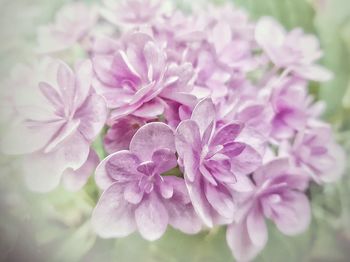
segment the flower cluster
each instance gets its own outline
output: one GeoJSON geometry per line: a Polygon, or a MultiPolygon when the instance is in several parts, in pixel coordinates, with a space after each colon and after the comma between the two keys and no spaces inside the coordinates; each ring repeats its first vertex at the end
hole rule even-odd
{"type": "Polygon", "coordinates": [[[274,19],[266,16],[254,23],[244,11],[231,6],[211,7],[186,14],[169,6],[169,2],[129,0],[118,4],[105,0],[102,6],[91,6],[76,2],[60,10],[54,23],[39,29],[38,42],[39,61],[29,66],[19,66],[7,84],[14,86],[7,94],[8,118],[12,120],[2,142],[2,150],[8,154],[20,155],[25,181],[33,191],[49,192],[61,183],[70,190],[79,190],[95,170],[95,182],[103,192],[92,215],[92,224],[97,234],[103,238],[124,237],[137,230],[146,239],[152,241],[161,237],[169,225],[190,235],[217,225],[227,225],[227,242],[237,260],[244,261],[253,259],[264,247],[268,239],[266,220],[272,221],[281,232],[287,235],[294,235],[306,230],[311,220],[310,204],[306,192],[311,183],[323,184],[334,181],[342,174],[344,167],[344,153],[334,139],[330,125],[320,120],[324,105],[308,93],[309,81],[328,81],[333,75],[316,62],[323,56],[317,39],[298,28],[288,32],[274,19]],[[107,157],[100,161],[94,149],[93,142],[100,137],[107,157]],[[60,60],[69,57],[74,70],[60,60]]]}

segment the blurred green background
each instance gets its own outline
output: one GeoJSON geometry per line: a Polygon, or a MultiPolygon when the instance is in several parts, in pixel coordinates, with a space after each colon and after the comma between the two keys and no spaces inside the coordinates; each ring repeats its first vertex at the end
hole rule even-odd
{"type": "MultiPolygon", "coordinates": [[[[0,155],[0,261],[114,261],[131,262],[135,261],[194,262],[219,262],[234,261],[226,244],[224,228],[215,228],[210,231],[193,236],[188,236],[170,229],[162,239],[152,243],[144,241],[136,234],[124,239],[114,240],[104,240],[96,238],[90,229],[89,218],[98,194],[92,181],[81,191],[75,194],[66,192],[61,189],[46,195],[28,193],[22,186],[20,178],[16,174],[16,166],[13,160],[0,155]]],[[[325,53],[322,63],[335,73],[334,79],[328,83],[320,85],[312,83],[310,89],[317,98],[326,101],[328,107],[324,118],[333,124],[339,142],[344,146],[349,161],[350,142],[350,0],[213,0],[217,5],[230,1],[245,8],[254,19],[264,15],[273,15],[288,28],[301,27],[308,32],[318,35],[325,53]]],[[[268,246],[255,261],[349,261],[350,253],[350,175],[348,169],[342,180],[337,183],[323,188],[312,187],[310,191],[313,211],[313,221],[308,231],[297,237],[285,237],[270,226],[268,246]]],[[[68,0],[0,0],[0,83],[7,76],[12,65],[18,62],[30,61],[35,43],[35,29],[37,25],[44,24],[51,20],[55,11],[68,0]]],[[[189,1],[183,0],[175,0],[179,7],[186,9],[189,1]]]]}

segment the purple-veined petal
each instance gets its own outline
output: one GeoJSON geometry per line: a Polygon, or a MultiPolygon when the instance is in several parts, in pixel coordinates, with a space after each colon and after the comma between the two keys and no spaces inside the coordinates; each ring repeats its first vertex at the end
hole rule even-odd
{"type": "Polygon", "coordinates": [[[174,133],[169,126],[163,123],[156,122],[150,123],[145,125],[138,130],[135,134],[131,141],[130,146],[130,151],[134,153],[143,161],[151,160],[153,154],[156,150],[164,148],[168,149],[175,152],[174,133]]]}
{"type": "Polygon", "coordinates": [[[197,150],[201,150],[201,141],[199,129],[197,124],[192,120],[185,120],[180,123],[177,128],[175,134],[176,139],[175,140],[176,149],[179,155],[179,156],[183,158],[185,153],[186,152],[191,149],[197,150]]]}
{"type": "Polygon", "coordinates": [[[235,139],[240,133],[243,128],[243,125],[239,123],[230,123],[220,128],[216,133],[211,143],[214,145],[223,145],[230,142],[234,141],[235,139]]]}
{"type": "Polygon", "coordinates": [[[152,156],[152,160],[156,165],[156,172],[160,174],[164,173],[168,171],[177,166],[177,161],[175,153],[171,150],[166,148],[162,149],[159,149],[154,152],[152,156]]]}
{"type": "Polygon", "coordinates": [[[200,134],[203,136],[204,133],[207,129],[216,119],[216,110],[214,105],[211,99],[204,99],[198,103],[194,109],[192,114],[191,119],[192,120],[196,122],[199,128],[200,134]]]}
{"type": "MultiPolygon", "coordinates": [[[[108,176],[116,181],[124,182],[134,180],[139,174],[136,168],[140,165],[140,161],[137,156],[129,151],[123,150],[124,151],[119,151],[111,155],[108,160],[104,165],[105,170],[108,176]]],[[[98,167],[103,169],[103,166],[98,167]]]]}

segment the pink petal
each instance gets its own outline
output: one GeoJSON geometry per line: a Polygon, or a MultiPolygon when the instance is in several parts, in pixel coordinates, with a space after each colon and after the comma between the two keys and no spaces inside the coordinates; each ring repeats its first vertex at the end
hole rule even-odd
{"type": "Polygon", "coordinates": [[[76,90],[75,83],[75,77],[74,73],[69,67],[69,66],[62,62],[61,63],[58,69],[57,78],[58,87],[60,88],[61,95],[64,100],[64,102],[70,106],[72,106],[72,103],[74,99],[76,90]]]}
{"type": "Polygon", "coordinates": [[[258,44],[262,46],[262,47],[271,46],[281,47],[284,43],[286,36],[286,32],[282,26],[274,19],[270,17],[261,17],[256,25],[255,32],[255,38],[258,44]],[[271,39],[271,36],[273,36],[273,39],[271,39]]]}
{"type": "Polygon", "coordinates": [[[216,134],[213,139],[212,142],[213,145],[223,145],[229,142],[232,142],[240,133],[243,127],[243,125],[239,123],[230,123],[220,128],[216,133],[216,134]]]}
{"type": "Polygon", "coordinates": [[[251,147],[247,145],[246,145],[242,153],[232,159],[231,162],[232,170],[235,175],[246,175],[251,173],[257,169],[261,164],[262,160],[261,156],[251,147]]]}
{"type": "Polygon", "coordinates": [[[80,123],[80,120],[73,120],[68,122],[67,122],[51,140],[45,149],[45,153],[52,151],[56,149],[60,146],[60,144],[64,142],[67,139],[69,139],[69,136],[73,135],[76,131],[80,123]]]}
{"type": "MultiPolygon", "coordinates": [[[[137,156],[129,151],[123,150],[112,154],[108,159],[104,166],[105,170],[110,178],[114,179],[114,180],[122,182],[134,180],[139,175],[137,168],[140,163],[140,161],[137,156]]],[[[99,166],[99,168],[103,168],[103,166],[99,166]]]]}
{"type": "Polygon", "coordinates": [[[205,183],[205,194],[207,199],[211,205],[219,214],[232,222],[235,213],[236,207],[235,203],[234,203],[232,195],[224,188],[219,186],[214,186],[208,183],[205,183]]]}
{"type": "Polygon", "coordinates": [[[188,191],[190,197],[194,208],[199,217],[201,218],[205,225],[209,227],[213,227],[213,220],[211,214],[211,208],[208,202],[204,193],[204,182],[202,177],[200,176],[196,176],[194,181],[193,183],[188,181],[186,181],[186,183],[188,191]]]}
{"type": "Polygon", "coordinates": [[[94,150],[90,149],[90,152],[87,160],[83,165],[82,167],[75,171],[71,169],[68,169],[63,173],[62,182],[65,188],[71,191],[77,191],[83,187],[86,183],[91,174],[92,174],[99,163],[99,158],[94,150]]]}
{"type": "Polygon", "coordinates": [[[76,97],[75,106],[77,108],[79,108],[86,99],[88,95],[90,92],[92,84],[92,79],[94,75],[92,67],[92,64],[90,60],[86,60],[79,64],[79,65],[76,71],[76,90],[75,99],[76,97]]]}
{"type": "Polygon", "coordinates": [[[311,66],[306,66],[298,68],[297,67],[294,71],[300,76],[306,79],[312,80],[314,81],[325,82],[330,80],[333,78],[333,74],[327,69],[319,65],[309,65],[311,66]]]}
{"type": "Polygon", "coordinates": [[[177,166],[177,159],[175,154],[172,150],[168,149],[164,148],[166,149],[160,149],[154,152],[152,156],[152,160],[155,164],[156,162],[156,171],[160,174],[164,173],[167,171],[168,171],[177,166]]]}
{"type": "Polygon", "coordinates": [[[121,185],[117,183],[110,186],[102,195],[99,200],[93,212],[92,217],[92,225],[95,231],[100,237],[107,238],[120,237],[124,237],[130,234],[135,231],[136,227],[134,216],[134,206],[128,203],[124,198],[123,189],[121,185]]]}
{"type": "Polygon", "coordinates": [[[168,125],[159,122],[150,123],[145,125],[138,130],[135,134],[131,141],[130,146],[130,151],[134,153],[143,161],[151,160],[153,153],[159,149],[163,149],[165,148],[175,152],[174,133],[168,125]]]}
{"type": "Polygon", "coordinates": [[[111,178],[108,174],[107,169],[106,171],[106,166],[108,162],[113,156],[113,154],[111,154],[100,162],[95,171],[95,176],[94,178],[96,183],[99,188],[104,190],[111,186],[115,181],[115,180],[111,178]]]}
{"type": "Polygon", "coordinates": [[[164,113],[164,105],[161,101],[160,99],[154,99],[150,101],[146,103],[145,103],[139,108],[137,110],[133,112],[133,115],[142,118],[154,118],[164,113]]]}
{"type": "Polygon", "coordinates": [[[193,207],[190,201],[186,187],[183,179],[176,177],[166,177],[165,180],[167,183],[172,185],[174,189],[174,193],[171,199],[165,202],[166,209],[168,210],[169,216],[169,224],[175,228],[180,230],[188,234],[195,234],[201,230],[202,224],[193,207]]]}
{"type": "Polygon", "coordinates": [[[95,72],[97,77],[100,81],[106,85],[110,86],[114,86],[115,82],[115,78],[111,69],[113,60],[113,56],[109,55],[97,56],[95,56],[92,60],[94,71],[95,72]]]}
{"type": "Polygon", "coordinates": [[[80,168],[84,164],[88,157],[90,151],[89,144],[83,136],[80,133],[76,132],[70,136],[59,146],[58,150],[53,153],[56,154],[57,160],[64,169],[69,168],[76,170],[80,168]]]}
{"type": "Polygon", "coordinates": [[[12,155],[16,155],[32,153],[41,149],[48,143],[59,129],[63,126],[63,122],[55,122],[37,125],[29,126],[23,123],[15,123],[9,126],[1,139],[1,148],[2,152],[12,155]]]}
{"type": "Polygon", "coordinates": [[[303,193],[290,191],[283,197],[284,201],[277,207],[274,208],[276,215],[272,217],[273,221],[275,222],[278,229],[282,232],[287,235],[294,235],[299,234],[305,231],[308,227],[310,223],[311,219],[311,213],[309,201],[307,197],[303,193]]]}
{"type": "Polygon", "coordinates": [[[161,194],[163,198],[168,199],[172,197],[174,193],[174,189],[172,185],[167,180],[160,182],[159,189],[161,194]]]}
{"type": "Polygon", "coordinates": [[[253,208],[250,212],[247,217],[247,230],[249,235],[252,242],[255,246],[265,246],[268,240],[268,233],[267,228],[263,214],[259,209],[259,207],[253,207],[253,208]]]}
{"type": "Polygon", "coordinates": [[[195,121],[197,124],[199,128],[199,130],[202,136],[207,129],[216,119],[216,110],[214,105],[211,99],[204,99],[198,103],[194,109],[193,114],[192,112],[191,120],[195,121]]]}
{"type": "Polygon", "coordinates": [[[143,197],[143,193],[140,189],[138,182],[130,182],[132,183],[128,183],[125,187],[124,196],[125,200],[132,204],[139,204],[143,197]]]}
{"type": "Polygon", "coordinates": [[[96,138],[96,137],[102,129],[105,123],[107,116],[107,110],[106,105],[104,99],[100,96],[96,94],[91,94],[93,95],[89,96],[82,106],[76,113],[76,117],[80,119],[81,121],[78,129],[84,136],[88,141],[91,141],[96,138]]]}
{"type": "Polygon", "coordinates": [[[184,175],[187,180],[191,182],[193,182],[197,175],[198,176],[200,174],[199,171],[199,165],[200,161],[198,155],[197,155],[192,152],[192,150],[189,150],[183,157],[184,175]]]}
{"type": "Polygon", "coordinates": [[[186,152],[191,149],[198,150],[202,149],[201,148],[201,141],[199,129],[197,124],[192,120],[183,120],[178,126],[175,133],[176,135],[175,143],[176,145],[176,149],[180,157],[184,157],[185,152],[186,152]]]}
{"type": "Polygon", "coordinates": [[[252,261],[263,249],[265,245],[255,245],[252,241],[248,232],[246,220],[244,218],[241,222],[237,223],[233,223],[228,226],[226,234],[226,239],[229,246],[231,250],[233,255],[237,261],[252,261]]]}
{"type": "Polygon", "coordinates": [[[136,209],[135,212],[135,218],[139,231],[144,238],[150,241],[153,241],[160,238],[165,232],[168,224],[168,213],[166,209],[163,204],[155,193],[152,193],[145,197],[136,209]]]}

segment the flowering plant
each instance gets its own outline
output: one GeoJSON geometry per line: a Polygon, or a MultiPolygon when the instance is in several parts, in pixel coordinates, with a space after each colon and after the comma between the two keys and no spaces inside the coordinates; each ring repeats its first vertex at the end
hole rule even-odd
{"type": "Polygon", "coordinates": [[[59,11],[54,23],[38,30],[38,61],[30,65],[21,65],[16,68],[8,84],[17,87],[7,92],[9,128],[2,140],[2,149],[5,154],[20,155],[22,171],[27,185],[33,191],[48,192],[62,184],[67,190],[76,191],[82,188],[93,172],[96,184],[102,193],[91,215],[92,226],[97,235],[103,238],[121,238],[137,230],[144,239],[152,241],[161,238],[169,225],[187,234],[193,234],[220,225],[227,227],[226,239],[233,255],[239,261],[253,260],[265,246],[268,239],[267,220],[271,221],[285,235],[295,235],[307,230],[311,219],[310,204],[307,193],[311,183],[322,185],[336,181],[344,172],[345,154],[336,142],[330,125],[321,119],[325,105],[309,93],[308,86],[311,81],[328,81],[333,74],[316,62],[323,56],[317,38],[298,28],[288,32],[272,17],[263,17],[254,23],[245,12],[230,5],[197,10],[191,14],[184,13],[159,1],[130,0],[117,4],[107,0],[100,6],[90,6],[80,2],[74,2],[59,11]],[[92,142],[103,139],[103,148],[92,142]],[[78,56],[68,55],[77,52],[78,56]]]}

